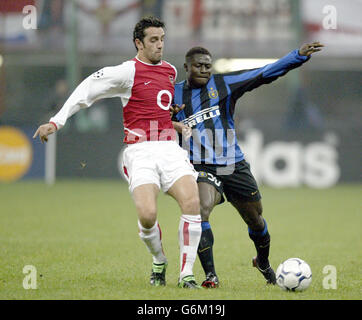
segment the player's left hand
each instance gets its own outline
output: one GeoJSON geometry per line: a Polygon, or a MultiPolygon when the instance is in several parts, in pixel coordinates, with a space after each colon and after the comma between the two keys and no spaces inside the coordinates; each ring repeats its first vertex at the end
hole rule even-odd
{"type": "Polygon", "coordinates": [[[180,107],[178,104],[173,104],[175,105],[171,105],[170,108],[170,114],[171,118],[174,114],[176,114],[183,109],[184,109],[185,105],[186,104],[182,104],[180,107]]]}
{"type": "Polygon", "coordinates": [[[299,50],[299,54],[303,56],[310,56],[311,54],[322,50],[321,48],[325,46],[324,45],[317,41],[312,43],[303,44],[299,50]]]}

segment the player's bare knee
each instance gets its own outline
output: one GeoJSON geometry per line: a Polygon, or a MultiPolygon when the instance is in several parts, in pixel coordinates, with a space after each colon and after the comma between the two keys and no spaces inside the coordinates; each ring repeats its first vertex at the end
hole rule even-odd
{"type": "Polygon", "coordinates": [[[152,215],[153,216],[141,216],[139,217],[139,221],[142,227],[146,229],[148,229],[152,228],[155,224],[157,219],[156,220],[156,216],[152,215]]]}
{"type": "Polygon", "coordinates": [[[263,217],[255,212],[254,213],[254,214],[250,216],[247,222],[248,226],[249,227],[254,231],[259,231],[264,229],[264,221],[263,217]]]}
{"type": "Polygon", "coordinates": [[[190,197],[187,197],[189,198],[183,200],[181,205],[181,209],[184,214],[188,214],[195,215],[200,214],[200,201],[198,195],[194,195],[190,197]]]}
{"type": "Polygon", "coordinates": [[[255,209],[258,215],[261,216],[263,212],[263,208],[261,203],[262,202],[258,201],[255,206],[255,209]]]}
{"type": "Polygon", "coordinates": [[[200,212],[202,220],[203,221],[208,221],[210,215],[213,208],[213,204],[210,203],[200,202],[200,212]]]}
{"type": "Polygon", "coordinates": [[[257,230],[263,230],[264,228],[264,221],[263,219],[259,214],[258,217],[254,223],[254,228],[252,229],[257,230]]]}
{"type": "Polygon", "coordinates": [[[151,208],[144,206],[138,206],[137,208],[138,214],[138,218],[141,224],[144,228],[148,229],[153,227],[157,219],[157,212],[156,208],[151,208]]]}

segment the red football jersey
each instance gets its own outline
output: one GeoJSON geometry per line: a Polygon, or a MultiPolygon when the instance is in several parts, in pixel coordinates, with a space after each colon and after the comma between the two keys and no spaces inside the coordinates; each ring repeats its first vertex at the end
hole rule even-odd
{"type": "Polygon", "coordinates": [[[175,133],[170,116],[169,108],[172,102],[174,94],[174,85],[176,77],[176,69],[167,62],[163,61],[156,65],[147,64],[134,57],[134,74],[131,92],[128,102],[123,104],[123,118],[125,134],[124,143],[132,143],[146,140],[151,141],[175,140],[175,133]]]}
{"type": "Polygon", "coordinates": [[[110,67],[106,67],[96,72],[84,80],[74,91],[57,114],[49,120],[59,128],[63,127],[67,119],[82,108],[90,107],[96,101],[103,98],[120,97],[122,101],[123,109],[123,120],[125,135],[124,142],[128,144],[145,141],[160,141],[175,140],[176,136],[170,116],[169,109],[173,99],[174,93],[174,85],[176,80],[177,72],[175,67],[165,61],[162,61],[156,65],[145,63],[136,58],[116,66],[110,67]]]}

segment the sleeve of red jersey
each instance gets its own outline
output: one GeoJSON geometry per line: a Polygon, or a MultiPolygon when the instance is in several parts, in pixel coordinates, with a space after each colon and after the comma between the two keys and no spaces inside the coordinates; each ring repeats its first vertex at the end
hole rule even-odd
{"type": "Polygon", "coordinates": [[[176,67],[171,64],[170,64],[173,69],[174,69],[175,73],[174,83],[176,83],[177,79],[177,71],[176,67]]]}
{"type": "Polygon", "coordinates": [[[56,115],[48,121],[55,123],[58,129],[64,126],[68,118],[70,117],[81,109],[90,107],[96,101],[104,98],[121,97],[123,93],[127,91],[128,88],[132,86],[135,71],[133,61],[128,61],[118,66],[106,67],[92,74],[79,84],[56,115]]]}

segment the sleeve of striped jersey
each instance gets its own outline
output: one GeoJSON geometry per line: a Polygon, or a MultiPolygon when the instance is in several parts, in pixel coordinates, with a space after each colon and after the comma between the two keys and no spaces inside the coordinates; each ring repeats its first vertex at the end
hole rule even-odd
{"type": "Polygon", "coordinates": [[[231,87],[233,92],[238,91],[239,98],[244,92],[252,90],[260,86],[260,85],[269,83],[275,80],[279,77],[285,75],[289,71],[300,66],[305,62],[309,60],[310,57],[298,55],[300,50],[296,49],[275,62],[267,65],[261,68],[254,69],[248,70],[243,70],[236,72],[231,73],[224,76],[224,81],[231,87]]]}
{"type": "MultiPolygon", "coordinates": [[[[180,106],[183,104],[183,89],[185,82],[186,81],[183,81],[179,83],[176,83],[174,87],[175,89],[174,96],[172,104],[176,104],[180,106]]],[[[171,120],[177,122],[183,120],[180,115],[185,113],[182,111],[181,111],[176,114],[173,114],[171,120]]]]}
{"type": "Polygon", "coordinates": [[[60,110],[55,116],[51,118],[49,122],[53,122],[57,125],[58,129],[64,126],[68,118],[70,117],[81,109],[90,107],[96,101],[104,98],[121,97],[123,92],[125,92],[132,84],[134,73],[134,63],[130,61],[117,66],[110,67],[106,67],[94,73],[81,82],[73,92],[60,110]]]}

